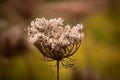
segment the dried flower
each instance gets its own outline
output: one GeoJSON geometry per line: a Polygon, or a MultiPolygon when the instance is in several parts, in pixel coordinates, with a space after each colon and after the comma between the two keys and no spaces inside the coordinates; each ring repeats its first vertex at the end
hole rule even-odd
{"type": "Polygon", "coordinates": [[[31,22],[31,27],[29,27],[27,28],[28,34],[28,38],[29,42],[30,42],[35,45],[44,56],[48,58],[53,60],[57,60],[58,62],[62,60],[64,58],[70,57],[71,56],[76,52],[80,45],[82,39],[84,35],[82,32],[83,26],[82,24],[78,24],[75,26],[65,25],[64,27],[63,22],[65,21],[61,18],[56,19],[56,18],[48,20],[44,18],[36,18],[36,20],[31,22]]]}
{"type": "Polygon", "coordinates": [[[36,20],[31,22],[31,27],[29,27],[27,28],[28,32],[28,40],[37,47],[44,56],[50,58],[54,60],[60,60],[66,57],[68,57],[72,55],[72,54],[77,50],[73,48],[76,47],[77,49],[79,44],[80,46],[81,39],[82,39],[84,35],[81,31],[83,29],[83,25],[81,24],[77,24],[77,25],[72,27],[69,25],[63,26],[63,21],[65,21],[61,18],[55,19],[57,18],[48,20],[44,18],[36,18],[36,20]]]}

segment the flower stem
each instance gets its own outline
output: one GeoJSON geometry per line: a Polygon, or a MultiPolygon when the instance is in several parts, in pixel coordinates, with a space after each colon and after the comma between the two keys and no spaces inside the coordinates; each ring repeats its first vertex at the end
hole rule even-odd
{"type": "Polygon", "coordinates": [[[57,60],[57,80],[59,80],[59,60],[57,60]]]}

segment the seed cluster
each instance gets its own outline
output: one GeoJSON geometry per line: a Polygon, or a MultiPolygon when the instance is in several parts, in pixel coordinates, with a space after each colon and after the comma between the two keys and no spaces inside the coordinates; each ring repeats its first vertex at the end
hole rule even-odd
{"type": "Polygon", "coordinates": [[[28,38],[29,42],[35,45],[45,57],[50,58],[54,60],[58,60],[58,59],[60,60],[66,57],[68,57],[72,55],[74,53],[75,53],[78,48],[79,48],[82,37],[83,39],[84,33],[82,33],[83,25],[81,24],[77,24],[76,26],[64,25],[63,24],[64,20],[61,18],[57,18],[56,20],[56,18],[48,20],[44,18],[36,18],[35,20],[31,22],[31,27],[29,27],[27,28],[28,34],[28,38]]]}

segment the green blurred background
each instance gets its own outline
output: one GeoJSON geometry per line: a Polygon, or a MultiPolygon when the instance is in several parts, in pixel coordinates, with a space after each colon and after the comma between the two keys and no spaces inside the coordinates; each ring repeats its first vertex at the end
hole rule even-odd
{"type": "Polygon", "coordinates": [[[55,68],[56,62],[54,61],[45,61],[39,51],[30,44],[26,42],[26,33],[23,29],[31,25],[29,23],[37,17],[44,17],[48,19],[61,17],[65,19],[65,23],[70,23],[74,25],[77,23],[81,23],[81,21],[84,25],[84,30],[82,31],[86,34],[79,49],[76,53],[72,58],[76,58],[76,63],[73,67],[66,69],[61,65],[60,70],[60,80],[120,80],[120,0],[0,0],[0,80],[56,80],[56,66],[55,68]]]}

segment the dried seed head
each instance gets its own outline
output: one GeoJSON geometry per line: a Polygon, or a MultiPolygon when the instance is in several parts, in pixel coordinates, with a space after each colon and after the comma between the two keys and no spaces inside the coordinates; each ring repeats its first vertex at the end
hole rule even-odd
{"type": "Polygon", "coordinates": [[[36,20],[31,22],[31,27],[29,27],[27,28],[28,34],[28,38],[29,42],[30,42],[36,46],[44,56],[55,60],[60,60],[66,57],[68,57],[75,53],[78,48],[79,48],[82,37],[83,39],[84,34],[81,32],[83,28],[83,25],[81,24],[77,24],[77,25],[72,27],[69,25],[63,26],[63,21],[65,21],[61,18],[56,19],[56,18],[48,20],[44,18],[36,18],[36,20]]]}

